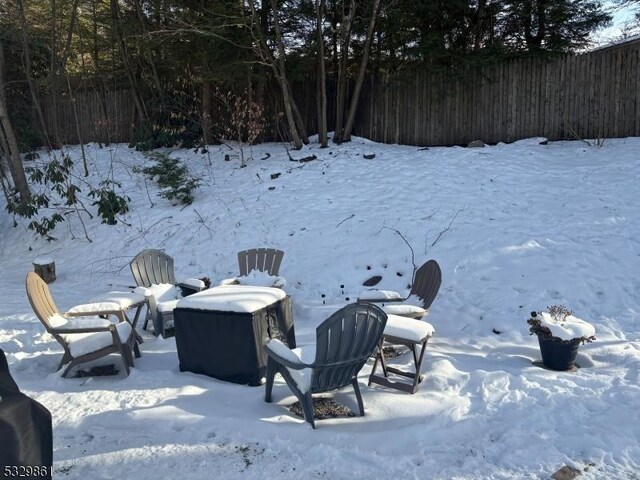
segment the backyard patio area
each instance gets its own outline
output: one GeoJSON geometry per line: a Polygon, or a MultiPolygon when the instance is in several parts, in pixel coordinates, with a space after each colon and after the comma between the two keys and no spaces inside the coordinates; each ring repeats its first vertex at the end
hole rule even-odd
{"type": "MultiPolygon", "coordinates": [[[[10,215],[0,215],[0,343],[19,388],[52,411],[54,431],[54,478],[211,478],[240,479],[287,478],[546,479],[565,464],[581,471],[581,479],[638,479],[640,455],[640,138],[605,140],[603,146],[580,141],[546,143],[540,137],[481,148],[426,148],[379,144],[355,137],[352,142],[320,150],[316,142],[290,154],[295,158],[317,157],[306,163],[290,161],[282,144],[252,146],[252,158],[243,169],[227,146],[211,146],[205,154],[183,149],[166,152],[186,163],[192,175],[203,180],[190,207],[175,207],[159,195],[157,186],[137,171],[152,160],[122,144],[99,149],[95,143],[85,147],[92,173],[88,183],[113,177],[130,199],[130,210],[116,226],[102,224],[99,217],[85,222],[89,243],[79,222],[58,226],[52,242],[34,238],[22,222],[14,229],[10,215]],[[297,346],[313,344],[317,326],[334,312],[357,299],[370,277],[382,277],[376,287],[408,293],[414,269],[429,259],[436,259],[442,270],[442,285],[426,319],[435,327],[422,368],[424,379],[415,395],[367,383],[374,361],[367,362],[358,377],[366,415],[317,420],[315,430],[288,409],[297,400],[279,376],[273,390],[274,403],[264,403],[265,387],[235,384],[180,369],[175,337],[156,337],[138,322],[141,356],[126,377],[116,354],[95,363],[116,365],[117,375],[62,377],[57,368],[63,351],[32,312],[25,291],[25,277],[36,257],[54,258],[57,278],[48,288],[62,312],[108,290],[129,290],[136,285],[128,266],[135,254],[147,248],[161,249],[174,258],[177,278],[208,276],[214,284],[238,274],[237,251],[260,246],[277,247],[285,252],[279,274],[286,278],[285,293],[291,297],[297,346]],[[556,372],[538,367],[540,349],[526,322],[531,312],[561,303],[595,326],[597,341],[580,346],[575,372],[556,372]]],[[[357,413],[352,389],[328,396],[357,413]]],[[[411,363],[410,353],[388,360],[404,368],[411,363]]],[[[81,165],[79,146],[66,150],[81,165]]]]}

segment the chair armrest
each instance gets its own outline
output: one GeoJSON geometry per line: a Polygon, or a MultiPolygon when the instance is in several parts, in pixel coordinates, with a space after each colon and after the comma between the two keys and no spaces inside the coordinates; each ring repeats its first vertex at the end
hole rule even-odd
{"type": "Polygon", "coordinates": [[[283,342],[277,339],[272,339],[264,345],[264,349],[270,358],[272,358],[277,362],[289,368],[299,370],[313,367],[313,365],[302,362],[283,342]]]}
{"type": "Polygon", "coordinates": [[[64,315],[69,318],[82,317],[104,316],[105,318],[109,315],[114,315],[122,310],[114,308],[110,310],[102,310],[91,312],[92,311],[86,312],[81,311],[77,312],[65,312],[64,315]]]}
{"type": "Polygon", "coordinates": [[[135,288],[134,287],[133,292],[141,295],[145,297],[148,297],[153,295],[152,291],[148,288],[143,286],[139,286],[135,288]]]}
{"type": "Polygon", "coordinates": [[[189,296],[194,293],[197,293],[206,289],[205,283],[201,280],[193,278],[189,278],[181,282],[177,282],[176,285],[180,290],[183,297],[189,296]]]}
{"type": "Polygon", "coordinates": [[[180,281],[175,284],[179,287],[187,287],[193,290],[200,291],[204,290],[207,287],[204,281],[197,278],[188,278],[180,281]]]}
{"type": "Polygon", "coordinates": [[[147,287],[142,286],[137,286],[133,291],[133,292],[144,296],[149,310],[155,313],[157,309],[157,301],[151,289],[147,287]]]}
{"type": "Polygon", "coordinates": [[[185,288],[193,290],[197,292],[205,290],[205,287],[196,287],[188,283],[179,282],[175,285],[178,287],[182,289],[183,288],[185,288]]]}
{"type": "Polygon", "coordinates": [[[368,299],[358,298],[359,303],[360,302],[379,303],[384,303],[382,304],[389,303],[401,303],[405,301],[406,300],[402,298],[394,299],[388,299],[384,298],[368,299]]]}
{"type": "Polygon", "coordinates": [[[101,327],[92,327],[70,328],[65,328],[63,327],[50,329],[49,332],[53,334],[66,334],[85,333],[108,332],[113,332],[117,330],[114,324],[110,324],[112,325],[101,327]]]}

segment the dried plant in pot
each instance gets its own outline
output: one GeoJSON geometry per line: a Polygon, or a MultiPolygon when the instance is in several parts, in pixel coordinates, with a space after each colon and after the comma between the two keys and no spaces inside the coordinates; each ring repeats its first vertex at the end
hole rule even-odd
{"type": "Polygon", "coordinates": [[[586,342],[591,342],[595,340],[595,328],[587,322],[574,316],[572,311],[561,305],[547,306],[547,311],[531,312],[531,316],[527,321],[530,328],[530,334],[535,334],[538,338],[543,364],[548,369],[560,371],[570,370],[574,366],[579,346],[586,342]]]}

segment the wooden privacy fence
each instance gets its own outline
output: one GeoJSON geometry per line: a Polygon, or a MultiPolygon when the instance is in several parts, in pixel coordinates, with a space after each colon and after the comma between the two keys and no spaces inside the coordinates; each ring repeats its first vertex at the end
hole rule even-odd
{"type": "Polygon", "coordinates": [[[120,142],[130,142],[133,133],[132,128],[135,107],[131,92],[125,89],[121,90],[104,92],[96,91],[86,91],[74,93],[73,99],[68,95],[60,96],[58,100],[57,117],[55,114],[54,104],[51,97],[45,97],[41,103],[49,135],[54,139],[53,135],[57,128],[60,141],[67,144],[76,144],[80,142],[98,141],[103,143],[120,142]],[[76,124],[76,113],[79,120],[76,124]]]}
{"type": "MultiPolygon", "coordinates": [[[[640,40],[580,55],[568,55],[554,59],[523,59],[476,69],[454,70],[437,73],[418,71],[394,77],[384,76],[369,77],[364,84],[353,133],[378,142],[420,145],[464,145],[473,140],[481,140],[487,143],[508,142],[527,137],[542,136],[552,139],[640,136],[640,40]]],[[[94,92],[76,93],[75,106],[79,119],[80,139],[76,128],[74,104],[68,97],[60,97],[57,119],[53,118],[51,99],[47,98],[42,102],[49,133],[53,132],[56,119],[62,141],[73,144],[79,141],[126,142],[131,140],[133,134],[134,104],[131,91],[122,90],[104,93],[94,92]]],[[[309,132],[317,132],[315,77],[310,77],[309,81],[293,84],[293,91],[309,132]]],[[[267,136],[273,140],[279,140],[278,129],[274,120],[274,112],[282,109],[277,89],[274,85],[267,111],[267,136]]],[[[335,116],[334,86],[329,84],[328,118],[329,128],[333,128],[335,116]]]]}
{"type": "Polygon", "coordinates": [[[477,139],[487,143],[508,142],[527,137],[542,136],[552,139],[640,136],[640,42],[636,42],[580,55],[569,55],[555,59],[525,59],[472,70],[437,73],[417,72],[398,78],[370,77],[364,87],[355,128],[356,134],[378,142],[420,145],[447,145],[464,144],[477,139]]]}

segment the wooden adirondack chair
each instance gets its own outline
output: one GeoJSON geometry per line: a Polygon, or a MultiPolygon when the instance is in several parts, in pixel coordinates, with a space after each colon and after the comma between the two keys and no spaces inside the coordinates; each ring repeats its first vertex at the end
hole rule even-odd
{"type": "Polygon", "coordinates": [[[79,364],[100,358],[111,353],[117,353],[121,355],[125,371],[128,376],[130,367],[134,366],[132,351],[137,348],[135,333],[131,325],[126,320],[116,324],[104,319],[98,319],[94,322],[69,317],[59,311],[54,302],[47,284],[34,272],[28,272],[26,279],[26,290],[29,301],[36,315],[49,333],[60,343],[64,350],[64,354],[57,369],[68,363],[67,367],[64,371],[62,377],[66,376],[73,367],[79,364]]]}
{"type": "Polygon", "coordinates": [[[315,355],[314,346],[291,350],[283,343],[276,339],[271,340],[264,346],[268,356],[266,380],[265,402],[271,402],[275,374],[280,373],[289,387],[299,400],[302,406],[305,420],[315,428],[312,394],[333,391],[351,384],[354,389],[359,409],[360,415],[364,415],[364,407],[358,384],[357,376],[367,360],[376,350],[380,342],[388,316],[376,305],[368,303],[353,303],[344,307],[333,314],[316,328],[315,355]]]}

